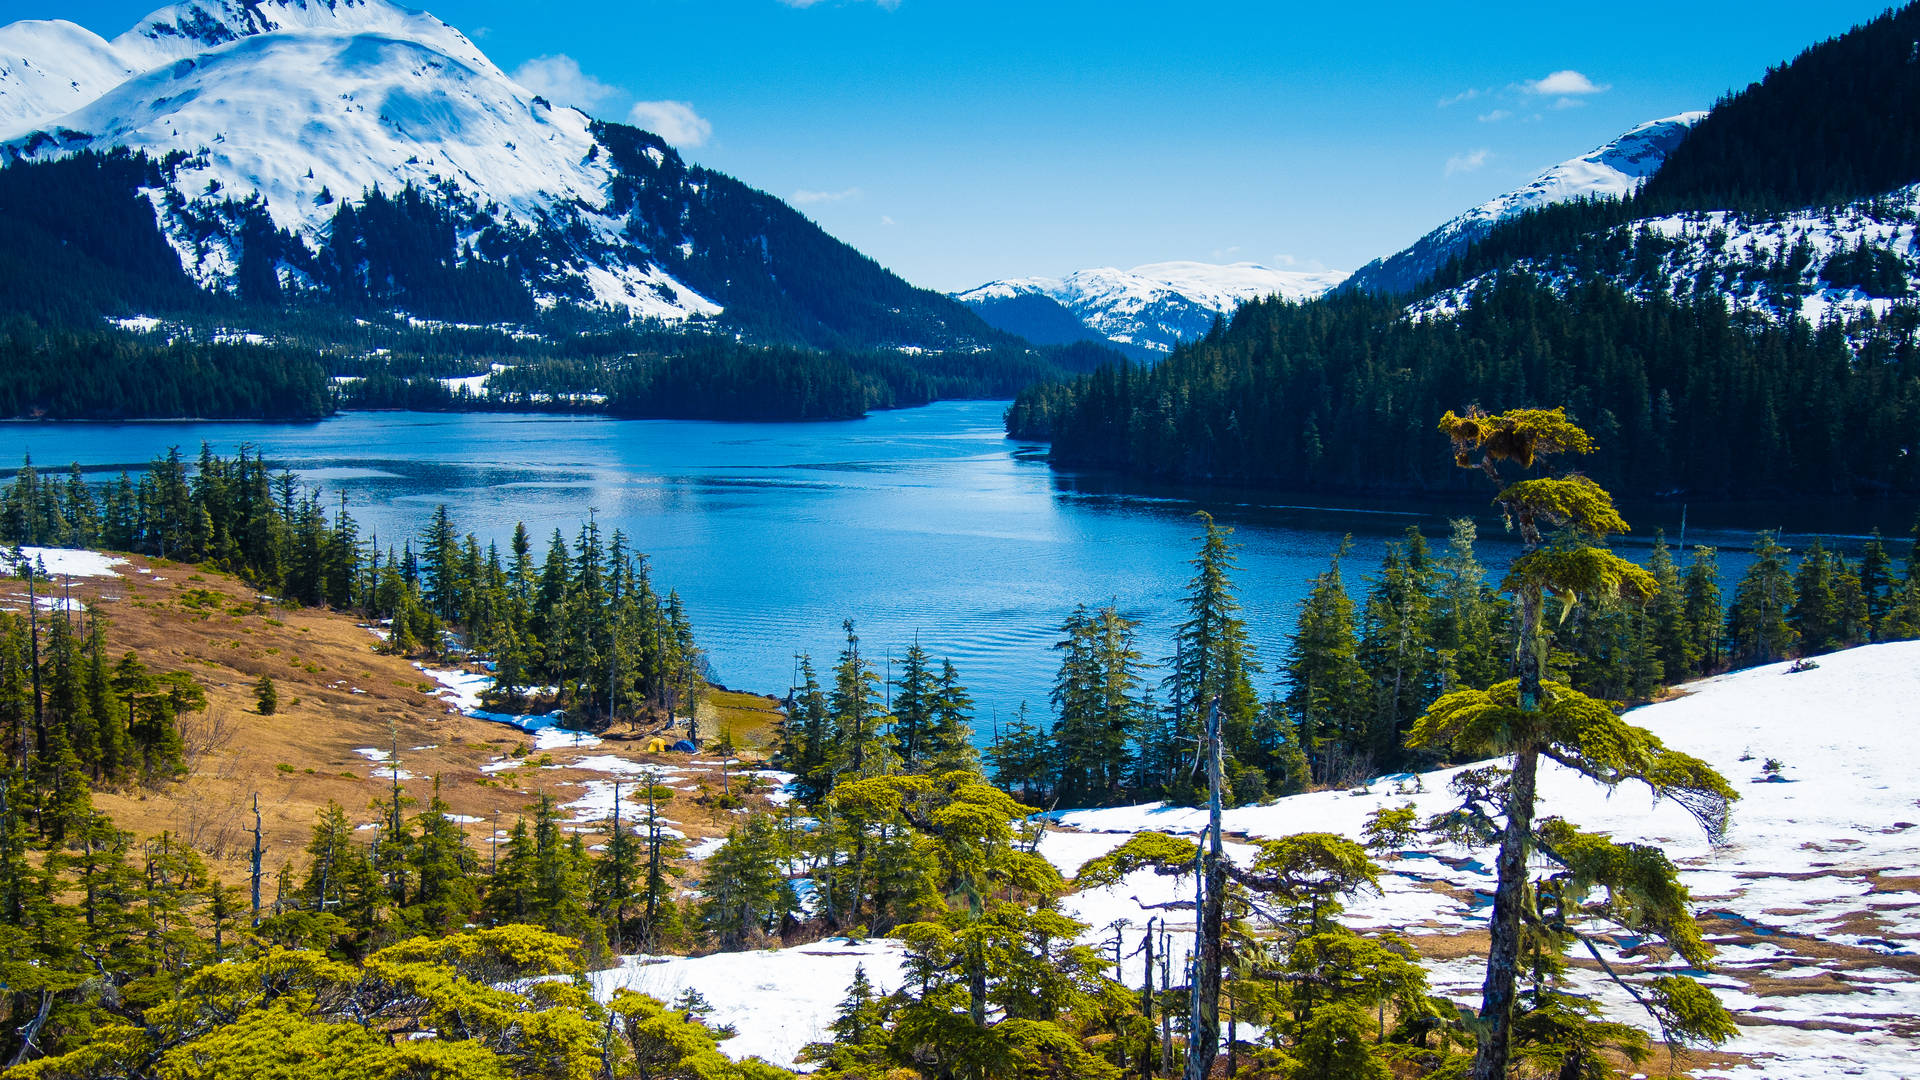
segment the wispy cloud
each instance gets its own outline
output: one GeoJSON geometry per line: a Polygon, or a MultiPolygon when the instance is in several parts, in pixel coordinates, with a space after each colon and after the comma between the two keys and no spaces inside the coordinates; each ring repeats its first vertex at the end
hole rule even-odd
{"type": "Polygon", "coordinates": [[[704,145],[712,135],[712,124],[699,114],[689,102],[662,100],[637,102],[629,109],[628,118],[632,124],[657,134],[671,145],[681,148],[698,147],[704,145]]]}
{"type": "Polygon", "coordinates": [[[1440,99],[1437,103],[1438,108],[1447,108],[1477,99],[1487,92],[1477,88],[1470,88],[1456,94],[1440,99]]]}
{"type": "Polygon", "coordinates": [[[1514,114],[1506,109],[1497,108],[1486,113],[1478,115],[1476,119],[1482,123],[1498,123],[1511,118],[1514,114]]]}
{"type": "Polygon", "coordinates": [[[1540,96],[1554,96],[1565,98],[1598,94],[1610,89],[1609,85],[1596,83],[1579,71],[1567,69],[1553,72],[1539,79],[1523,83],[1521,87],[1529,93],[1540,96]]]}
{"type": "Polygon", "coordinates": [[[512,72],[512,77],[522,85],[556,104],[591,110],[621,94],[620,90],[584,72],[578,62],[565,54],[539,56],[525,62],[512,72]]]}
{"type": "Polygon", "coordinates": [[[897,225],[897,222],[891,217],[883,214],[880,219],[880,224],[885,227],[891,227],[897,225]]]}
{"type": "Polygon", "coordinates": [[[864,193],[862,189],[856,186],[836,191],[827,191],[803,189],[794,192],[789,201],[798,205],[811,205],[841,202],[861,198],[864,193]]]}
{"type": "Polygon", "coordinates": [[[1477,171],[1486,165],[1492,156],[1491,151],[1487,148],[1480,148],[1449,157],[1444,168],[1445,175],[1450,176],[1477,171]]]}

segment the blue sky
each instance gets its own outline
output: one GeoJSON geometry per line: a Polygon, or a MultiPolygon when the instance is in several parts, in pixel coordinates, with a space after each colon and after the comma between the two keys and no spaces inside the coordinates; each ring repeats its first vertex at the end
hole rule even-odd
{"type": "MultiPolygon", "coordinates": [[[[1808,45],[1885,10],[1883,0],[1668,0],[1570,4],[1146,2],[1121,0],[631,0],[615,3],[433,0],[428,9],[469,34],[503,68],[610,119],[636,115],[678,140],[687,156],[787,198],[825,227],[918,284],[952,290],[997,278],[1177,259],[1348,269],[1402,247],[1445,219],[1645,120],[1705,106],[1808,45]]],[[[154,0],[10,0],[10,17],[66,17],[112,37],[146,14],[154,0]]]]}

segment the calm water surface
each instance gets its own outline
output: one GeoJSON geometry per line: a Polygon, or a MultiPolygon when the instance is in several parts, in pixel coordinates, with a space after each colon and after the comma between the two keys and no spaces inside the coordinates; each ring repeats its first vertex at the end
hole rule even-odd
{"type": "MultiPolygon", "coordinates": [[[[1025,702],[1044,715],[1059,624],[1075,605],[1113,603],[1143,624],[1143,654],[1166,657],[1202,508],[1236,530],[1242,602],[1259,655],[1276,667],[1298,601],[1345,535],[1352,534],[1348,587],[1376,568],[1385,544],[1412,524],[1441,539],[1457,506],[1347,508],[1288,505],[1230,492],[1128,493],[1092,477],[1053,473],[1033,448],[1003,437],[1000,402],[952,402],[838,423],[746,424],[489,415],[355,413],[313,424],[181,423],[0,425],[0,461],[10,464],[28,451],[43,470],[76,461],[95,473],[137,468],[172,444],[191,457],[204,440],[225,455],[246,444],[333,494],[344,490],[354,516],[386,545],[416,535],[436,504],[447,503],[461,528],[505,545],[517,521],[526,522],[540,551],[555,527],[571,540],[591,507],[605,528],[622,528],[652,560],[657,588],[679,590],[721,682],[776,694],[790,685],[795,652],[810,652],[823,670],[841,645],[840,621],[852,618],[878,668],[916,637],[931,653],[952,658],[980,704],[982,727],[1025,702]]],[[[1771,517],[1706,529],[1697,516],[1687,541],[1744,549],[1750,528],[1780,524],[1771,517]]],[[[1500,566],[1512,550],[1492,516],[1482,515],[1482,562],[1500,566]]],[[[1660,526],[1677,535],[1680,508],[1662,507],[1629,514],[1643,538],[1660,526]]],[[[1736,576],[1746,560],[1723,549],[1723,570],[1736,576]]]]}

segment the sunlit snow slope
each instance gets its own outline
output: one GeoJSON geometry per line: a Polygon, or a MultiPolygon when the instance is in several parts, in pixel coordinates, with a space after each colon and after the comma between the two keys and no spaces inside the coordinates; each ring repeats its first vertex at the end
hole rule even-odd
{"type": "Polygon", "coordinates": [[[1530,210],[1582,198],[1622,197],[1638,189],[1660,166],[1706,112],[1691,111],[1639,125],[1595,150],[1548,168],[1523,187],[1495,197],[1436,228],[1407,249],[1360,268],[1348,283],[1350,287],[1385,293],[1404,293],[1415,289],[1449,261],[1492,230],[1501,221],[1530,210]]]}

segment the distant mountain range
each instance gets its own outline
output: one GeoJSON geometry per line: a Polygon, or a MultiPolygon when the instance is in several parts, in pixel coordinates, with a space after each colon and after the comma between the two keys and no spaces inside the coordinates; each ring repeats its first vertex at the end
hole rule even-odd
{"type": "Polygon", "coordinates": [[[1436,228],[1404,251],[1373,261],[1355,273],[1278,270],[1250,263],[1225,265],[1185,262],[1151,264],[1124,271],[1108,268],[1078,271],[1063,278],[1021,278],[991,282],[955,295],[993,326],[1041,344],[1102,339],[1139,358],[1153,358],[1206,333],[1216,318],[1231,315],[1244,301],[1275,296],[1305,301],[1342,287],[1391,294],[1411,293],[1501,222],[1532,209],[1581,199],[1616,198],[1632,193],[1654,173],[1705,112],[1689,112],[1642,124],[1593,151],[1546,169],[1526,185],[1490,200],[1436,228]]]}
{"type": "Polygon", "coordinates": [[[1180,343],[1205,334],[1216,319],[1229,315],[1244,301],[1277,295],[1292,299],[1312,299],[1338,286],[1348,277],[1344,272],[1280,270],[1252,263],[1221,265],[1193,262],[1163,262],[1124,270],[1105,268],[1078,271],[1063,278],[1023,278],[991,282],[955,295],[992,325],[1040,344],[1102,338],[1137,356],[1165,355],[1180,343]]]}
{"type": "MultiPolygon", "coordinates": [[[[132,152],[153,164],[126,192],[151,204],[159,231],[197,290],[259,303],[310,301],[473,321],[526,319],[564,305],[667,324],[708,325],[773,340],[840,347],[969,350],[1010,343],[960,303],[910,285],[830,236],[779,200],[719,173],[690,165],[656,136],[558,106],[518,85],[452,25],[384,0],[192,0],[156,12],[111,42],[65,21],[21,21],[0,28],[0,161],[16,169],[132,152]]],[[[70,248],[85,226],[37,221],[43,242],[70,248]]],[[[115,269],[115,245],[92,241],[86,249],[105,275],[115,269]]],[[[37,257],[23,242],[0,246],[0,265],[37,257]]],[[[21,202],[0,212],[32,214],[31,180],[20,180],[21,202]]],[[[145,314],[126,298],[111,315],[145,314]]]]}

